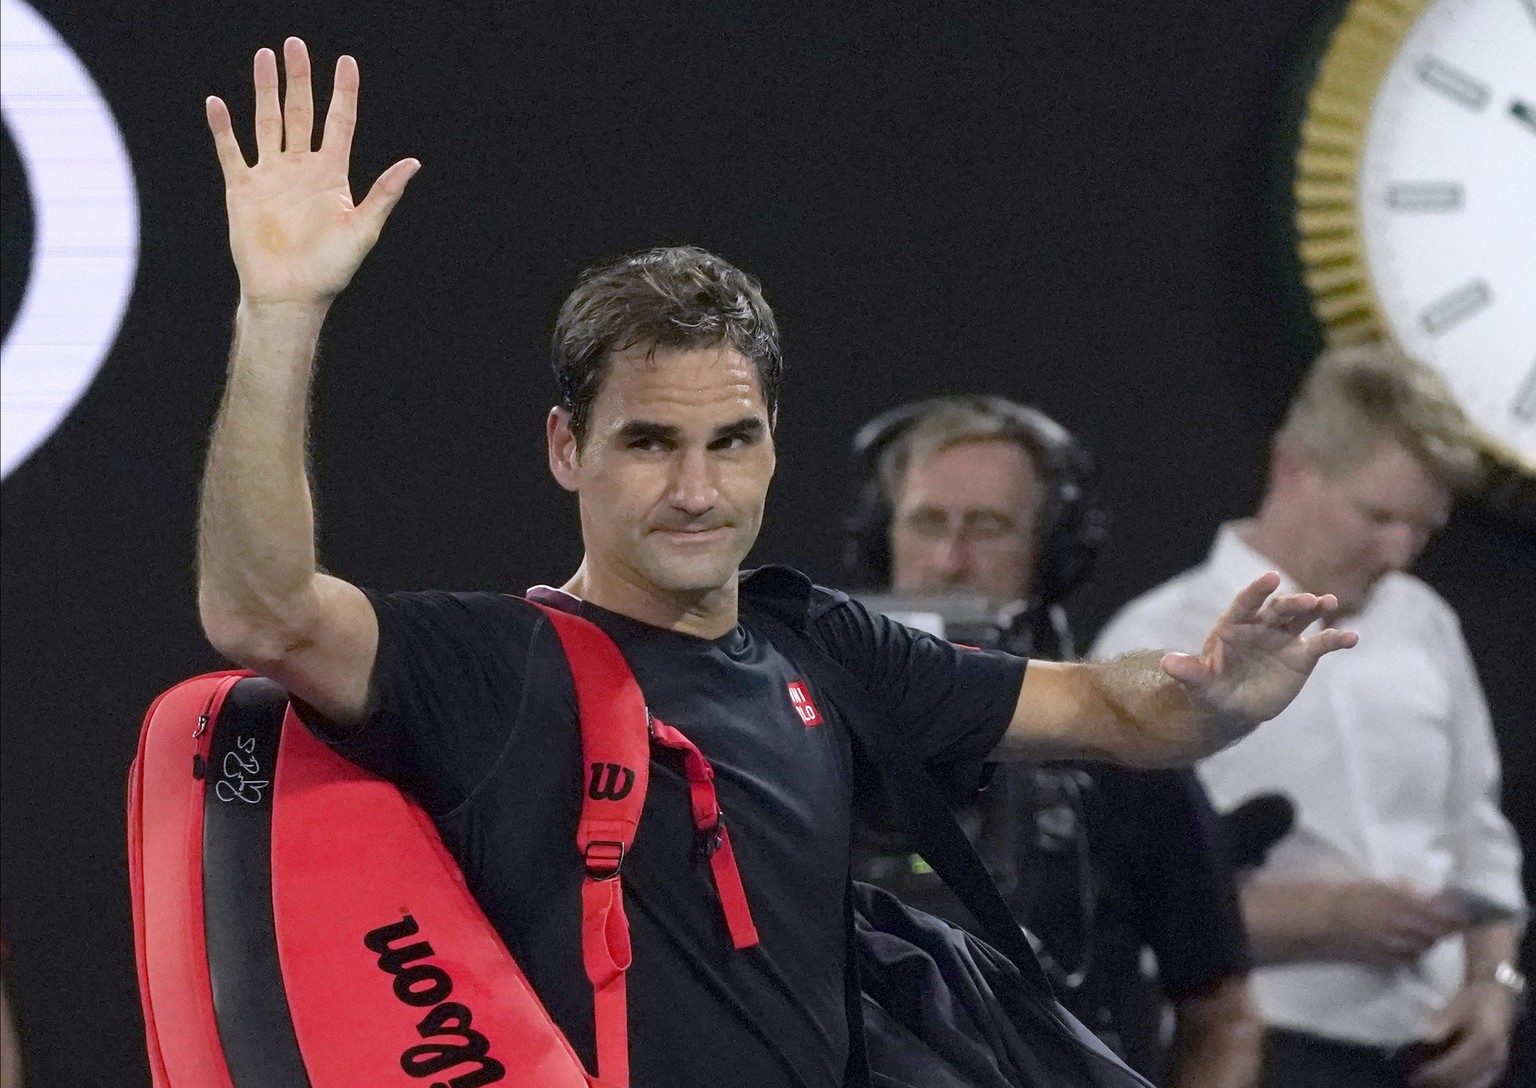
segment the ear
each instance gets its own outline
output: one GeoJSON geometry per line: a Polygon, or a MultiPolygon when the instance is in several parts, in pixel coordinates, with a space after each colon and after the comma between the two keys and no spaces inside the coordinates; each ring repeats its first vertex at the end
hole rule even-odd
{"type": "Polygon", "coordinates": [[[1303,451],[1288,443],[1277,441],[1273,446],[1270,459],[1268,474],[1270,487],[1293,484],[1302,477],[1315,473],[1316,467],[1311,457],[1303,451]]]}
{"type": "Polygon", "coordinates": [[[546,422],[547,451],[550,469],[557,482],[567,491],[575,492],[579,490],[580,479],[579,466],[579,452],[575,436],[570,425],[570,412],[560,407],[550,409],[546,422]]]}

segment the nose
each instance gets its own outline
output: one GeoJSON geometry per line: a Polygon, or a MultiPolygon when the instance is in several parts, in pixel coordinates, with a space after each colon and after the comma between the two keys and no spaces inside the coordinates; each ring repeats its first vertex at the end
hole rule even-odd
{"type": "Polygon", "coordinates": [[[969,548],[959,527],[951,525],[944,534],[932,540],[929,552],[929,565],[935,574],[947,582],[954,582],[968,571],[970,564],[969,548]]]}
{"type": "Polygon", "coordinates": [[[718,501],[718,489],[713,468],[705,451],[701,449],[685,449],[679,451],[674,461],[667,499],[673,507],[692,516],[702,515],[710,510],[718,501]]]}

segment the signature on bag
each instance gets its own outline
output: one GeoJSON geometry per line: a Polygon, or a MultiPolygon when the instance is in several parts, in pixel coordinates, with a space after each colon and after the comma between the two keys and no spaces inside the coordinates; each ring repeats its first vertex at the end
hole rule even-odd
{"type": "Polygon", "coordinates": [[[221,770],[222,776],[215,786],[215,795],[218,800],[225,802],[239,801],[252,804],[260,803],[265,789],[270,785],[270,780],[258,777],[262,772],[259,760],[255,757],[256,737],[237,737],[234,749],[225,754],[221,770]]]}

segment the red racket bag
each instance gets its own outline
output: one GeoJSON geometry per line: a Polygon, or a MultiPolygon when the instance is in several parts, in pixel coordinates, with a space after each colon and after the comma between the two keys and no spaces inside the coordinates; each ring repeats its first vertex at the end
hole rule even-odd
{"type": "Polygon", "coordinates": [[[129,848],[138,972],[154,1088],[386,1088],[391,1085],[472,1088],[501,1083],[547,1088],[627,1088],[629,1081],[625,976],[630,952],[620,873],[645,801],[651,742],[684,750],[699,831],[714,843],[711,860],[735,948],[757,941],[711,781],[713,771],[685,737],[650,717],[638,685],[616,646],[593,624],[548,608],[576,679],[585,764],[632,772],[629,788],[585,791],[576,848],[584,858],[582,958],[594,990],[598,1076],[588,1074],[477,904],[427,814],[398,790],[332,752],[297,719],[279,685],[247,672],[214,673],[187,680],[158,697],[147,714],[129,784],[129,848]]]}

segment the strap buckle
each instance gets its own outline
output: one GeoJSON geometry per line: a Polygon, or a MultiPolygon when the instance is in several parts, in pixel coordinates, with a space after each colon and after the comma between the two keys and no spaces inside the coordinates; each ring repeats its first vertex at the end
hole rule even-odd
{"type": "Polygon", "coordinates": [[[619,876],[626,854],[625,844],[619,841],[600,840],[590,842],[585,848],[583,857],[587,876],[594,880],[609,880],[619,876]]]}
{"type": "Polygon", "coordinates": [[[699,849],[703,857],[707,859],[712,858],[721,847],[726,828],[725,818],[723,811],[717,808],[715,814],[715,822],[710,828],[701,828],[699,849]]]}

